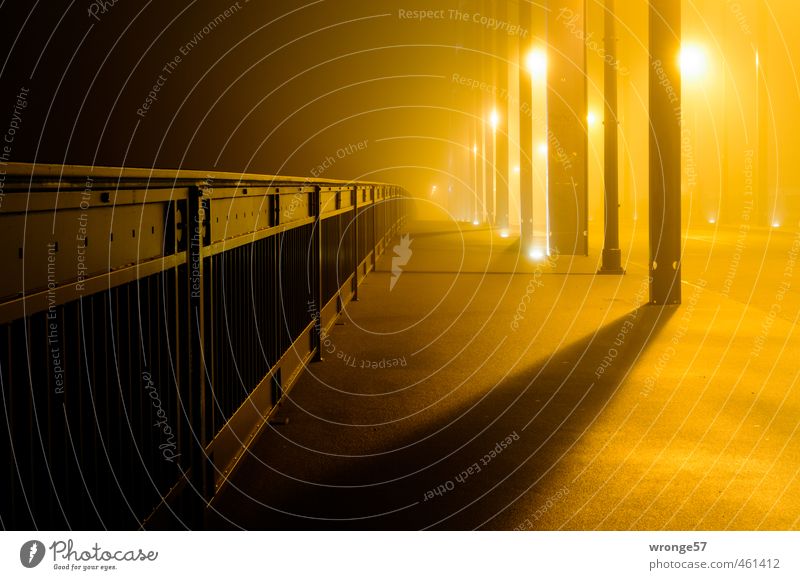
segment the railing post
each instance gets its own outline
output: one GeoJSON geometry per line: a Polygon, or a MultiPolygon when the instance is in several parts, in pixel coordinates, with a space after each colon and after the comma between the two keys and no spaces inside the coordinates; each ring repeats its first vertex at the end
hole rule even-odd
{"type": "Polygon", "coordinates": [[[209,243],[210,229],[208,218],[209,199],[201,187],[192,187],[189,191],[187,210],[186,235],[188,236],[187,255],[186,307],[188,308],[186,358],[183,376],[182,397],[183,415],[189,423],[187,432],[189,440],[183,442],[183,447],[189,451],[189,519],[193,529],[204,528],[206,507],[211,496],[213,473],[209,465],[210,459],[206,453],[207,431],[205,363],[203,354],[205,281],[203,274],[203,247],[209,243]]]}
{"type": "Polygon", "coordinates": [[[359,251],[358,210],[358,185],[353,186],[352,194],[353,206],[353,221],[352,219],[353,228],[354,267],[353,294],[352,301],[358,301],[359,272],[360,268],[359,251]]]}
{"type": "Polygon", "coordinates": [[[314,262],[310,268],[314,275],[315,279],[311,281],[313,285],[314,297],[314,305],[313,309],[314,325],[311,348],[314,353],[313,358],[314,363],[322,361],[321,345],[322,341],[322,323],[321,319],[322,301],[322,271],[323,263],[322,254],[323,250],[321,230],[322,226],[321,187],[316,185],[312,194],[312,200],[314,216],[314,223],[312,237],[312,250],[311,257],[314,262]]]}
{"type": "Polygon", "coordinates": [[[373,235],[372,234],[373,271],[377,265],[377,208],[378,191],[383,189],[379,187],[372,187],[372,207],[371,211],[372,215],[373,235]]]}

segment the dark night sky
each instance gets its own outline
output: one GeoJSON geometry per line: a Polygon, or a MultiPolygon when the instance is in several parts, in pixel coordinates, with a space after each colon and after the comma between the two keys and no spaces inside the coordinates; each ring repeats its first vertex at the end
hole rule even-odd
{"type": "Polygon", "coordinates": [[[456,86],[451,80],[454,73],[480,76],[478,50],[495,35],[473,21],[460,22],[447,16],[448,7],[489,14],[491,2],[419,2],[324,0],[315,2],[242,0],[238,2],[202,0],[189,3],[119,0],[104,12],[89,0],[4,3],[0,9],[4,55],[0,117],[11,118],[18,89],[30,88],[28,105],[13,145],[12,161],[222,170],[307,176],[330,155],[336,161],[324,170],[323,177],[375,179],[419,186],[446,165],[449,147],[442,139],[467,140],[465,129],[474,110],[474,91],[456,86]],[[445,9],[444,17],[419,21],[399,18],[399,9],[445,9]],[[162,87],[144,117],[137,114],[160,75],[162,87]],[[353,155],[336,156],[341,147],[366,141],[366,147],[353,155]],[[170,73],[163,69],[177,55],[182,59],[170,73]],[[215,19],[219,22],[206,36],[202,28],[215,19]],[[378,139],[416,135],[416,138],[384,141],[378,139]],[[417,166],[421,169],[390,169],[396,166],[417,166]],[[216,18],[234,6],[228,17],[216,18]]]}

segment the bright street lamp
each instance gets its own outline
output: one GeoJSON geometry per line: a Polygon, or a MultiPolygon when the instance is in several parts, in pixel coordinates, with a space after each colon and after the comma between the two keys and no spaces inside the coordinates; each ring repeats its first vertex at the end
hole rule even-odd
{"type": "Polygon", "coordinates": [[[538,49],[534,49],[526,56],[526,67],[534,79],[535,78],[541,78],[545,76],[547,68],[547,60],[546,55],[543,50],[538,49]]]}
{"type": "Polygon", "coordinates": [[[707,55],[703,47],[695,44],[684,44],[681,48],[678,60],[682,79],[688,81],[700,79],[706,75],[708,67],[707,55]]]}
{"type": "Polygon", "coordinates": [[[538,247],[532,247],[528,253],[529,257],[533,260],[538,261],[543,259],[545,255],[544,251],[538,247]]]}

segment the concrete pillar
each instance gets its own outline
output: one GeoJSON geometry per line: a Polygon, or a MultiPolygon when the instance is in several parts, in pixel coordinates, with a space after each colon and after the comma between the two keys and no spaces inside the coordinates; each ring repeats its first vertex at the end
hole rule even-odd
{"type": "Polygon", "coordinates": [[[587,180],[588,138],[586,115],[587,111],[587,94],[585,26],[585,0],[550,0],[547,29],[548,46],[547,69],[547,177],[550,249],[564,255],[588,255],[588,203],[587,180]]]}
{"type": "MultiPolygon", "coordinates": [[[[527,253],[533,244],[533,137],[532,100],[532,85],[530,72],[525,65],[531,46],[530,42],[521,41],[518,45],[519,49],[519,84],[520,106],[519,127],[520,151],[520,186],[519,190],[520,202],[520,239],[523,252],[527,253]]],[[[527,2],[520,2],[518,6],[520,26],[530,30],[532,22],[531,5],[527,2]]]]}
{"type": "MultiPolygon", "coordinates": [[[[495,225],[500,230],[507,230],[509,226],[509,176],[508,172],[509,164],[509,138],[508,65],[508,34],[503,30],[493,31],[495,49],[494,56],[495,78],[498,97],[495,105],[498,113],[498,123],[496,131],[496,190],[495,225]]],[[[495,7],[495,18],[500,22],[507,22],[507,2],[496,2],[495,7]]]]}
{"type": "Polygon", "coordinates": [[[771,108],[769,89],[767,84],[768,72],[769,15],[763,2],[757,2],[757,9],[756,54],[757,61],[756,70],[756,164],[755,209],[759,225],[772,226],[775,208],[775,201],[769,187],[769,149],[771,108]]]}
{"type": "Polygon", "coordinates": [[[650,48],[649,95],[650,130],[649,147],[649,180],[650,294],[650,302],[654,304],[678,304],[681,300],[681,127],[681,83],[678,59],[680,47],[681,14],[680,3],[673,0],[650,0],[649,13],[649,44],[650,48]]]}
{"type": "Polygon", "coordinates": [[[614,0],[606,0],[604,20],[604,45],[606,53],[604,68],[604,210],[605,221],[604,244],[600,274],[624,274],[621,265],[621,251],[619,247],[619,203],[618,180],[618,128],[617,105],[617,46],[615,5],[614,0]]]}

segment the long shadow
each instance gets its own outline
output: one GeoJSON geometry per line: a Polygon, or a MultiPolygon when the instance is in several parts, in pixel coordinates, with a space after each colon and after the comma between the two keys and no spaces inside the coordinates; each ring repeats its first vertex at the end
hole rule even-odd
{"type": "MultiPolygon", "coordinates": [[[[450,413],[384,444],[386,449],[401,449],[387,454],[337,460],[316,471],[316,481],[327,485],[311,485],[277,475],[252,460],[236,474],[235,483],[241,490],[229,488],[214,506],[220,513],[210,516],[210,527],[257,529],[440,529],[513,528],[509,522],[519,521],[519,499],[527,505],[541,503],[553,494],[551,475],[579,460],[574,447],[622,389],[629,388],[624,379],[645,350],[652,344],[677,307],[644,306],[600,328],[597,332],[555,353],[550,359],[519,370],[495,387],[489,386],[473,402],[451,409],[450,413]]],[[[310,453],[297,461],[315,461],[310,453]]]]}

